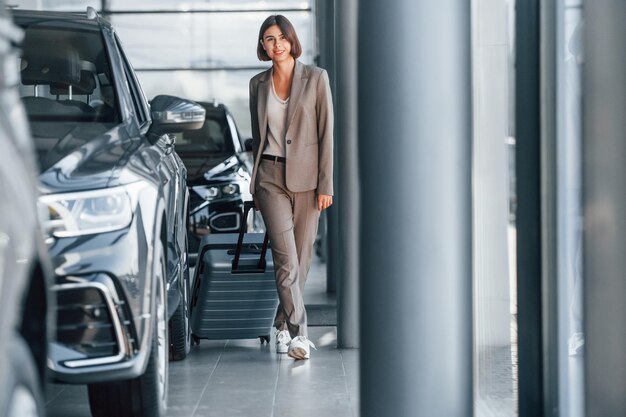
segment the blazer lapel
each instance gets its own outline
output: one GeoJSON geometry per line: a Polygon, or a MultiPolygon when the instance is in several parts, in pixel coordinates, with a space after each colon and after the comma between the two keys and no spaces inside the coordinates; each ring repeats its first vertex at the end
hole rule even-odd
{"type": "Polygon", "coordinates": [[[269,94],[269,90],[271,87],[270,79],[271,73],[271,68],[265,72],[263,76],[259,78],[259,83],[257,93],[257,109],[260,132],[260,148],[262,153],[267,135],[267,128],[268,124],[267,113],[267,107],[269,94]]]}
{"type": "Polygon", "coordinates": [[[288,107],[287,126],[286,132],[293,121],[293,118],[298,106],[300,96],[305,87],[308,80],[308,71],[305,70],[305,66],[303,64],[296,60],[289,101],[288,107]]]}

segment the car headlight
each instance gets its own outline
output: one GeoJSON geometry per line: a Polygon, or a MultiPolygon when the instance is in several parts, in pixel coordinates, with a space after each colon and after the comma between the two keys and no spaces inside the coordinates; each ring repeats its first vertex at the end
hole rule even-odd
{"type": "Polygon", "coordinates": [[[240,193],[240,189],[238,183],[230,183],[221,185],[213,186],[203,186],[193,187],[194,191],[204,199],[210,201],[221,197],[225,197],[234,195],[240,193]]]}
{"type": "Polygon", "coordinates": [[[73,193],[45,195],[40,197],[40,203],[48,207],[49,219],[44,225],[47,232],[57,237],[68,237],[107,232],[118,230],[128,227],[132,220],[134,207],[136,203],[138,186],[132,183],[131,185],[105,189],[73,193]]]}
{"type": "Polygon", "coordinates": [[[222,186],[221,191],[223,195],[233,195],[239,192],[239,188],[237,184],[232,183],[222,186]]]}

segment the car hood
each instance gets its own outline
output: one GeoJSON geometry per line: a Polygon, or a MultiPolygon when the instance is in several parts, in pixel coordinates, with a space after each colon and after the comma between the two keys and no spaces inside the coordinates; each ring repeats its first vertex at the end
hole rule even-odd
{"type": "Polygon", "coordinates": [[[59,192],[90,189],[104,188],[116,174],[116,168],[122,165],[124,161],[128,159],[133,143],[124,125],[98,123],[32,122],[30,126],[36,149],[41,172],[39,179],[44,192],[59,192]]]}

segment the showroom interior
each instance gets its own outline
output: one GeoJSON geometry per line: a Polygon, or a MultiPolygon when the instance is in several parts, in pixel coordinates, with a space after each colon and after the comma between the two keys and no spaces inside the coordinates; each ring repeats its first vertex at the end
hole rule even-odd
{"type": "MultiPolygon", "coordinates": [[[[114,43],[135,97],[142,94],[155,112],[158,95],[174,96],[190,106],[199,103],[228,120],[235,152],[244,170],[251,153],[246,144],[252,134],[248,81],[271,65],[258,59],[255,46],[260,25],[269,14],[286,15],[296,28],[303,49],[299,61],[327,70],[334,107],[334,205],[323,213],[304,299],[310,317],[310,334],[317,347],[308,361],[293,361],[257,339],[202,340],[191,345],[183,357],[154,372],[168,379],[163,394],[168,408],[157,412],[168,416],[499,417],[615,417],[626,415],[626,303],[626,250],[625,193],[626,123],[625,34],[626,3],[606,0],[444,0],[436,2],[420,0],[58,0],[6,0],[7,18],[27,32],[28,10],[71,13],[94,22],[101,18],[114,43]]],[[[46,370],[41,394],[45,416],[82,417],[94,414],[92,385],[106,384],[105,379],[55,378],[46,370]]],[[[192,135],[184,132],[168,145],[186,163],[187,189],[197,243],[206,234],[239,231],[241,218],[230,230],[223,212],[212,224],[200,215],[215,195],[202,194],[193,178],[210,172],[204,162],[193,162],[192,135]]],[[[0,41],[7,32],[22,61],[20,92],[30,122],[36,121],[24,92],[39,97],[36,82],[25,77],[23,49],[34,43],[4,28],[0,24],[0,41]]],[[[202,252],[191,241],[179,250],[162,245],[169,261],[173,250],[190,269],[191,282],[202,273],[202,252]]],[[[149,331],[138,325],[136,351],[149,331]]],[[[143,109],[146,124],[138,132],[150,131],[150,107],[143,109]]],[[[38,192],[45,195],[47,177],[42,172],[38,192]]],[[[168,286],[154,291],[171,302],[168,286]]],[[[106,104],[105,84],[95,97],[106,104]]],[[[38,128],[32,124],[29,135],[38,136],[38,128]]],[[[179,306],[190,302],[183,294],[179,306]]],[[[224,186],[214,193],[230,193],[224,186]]]]}

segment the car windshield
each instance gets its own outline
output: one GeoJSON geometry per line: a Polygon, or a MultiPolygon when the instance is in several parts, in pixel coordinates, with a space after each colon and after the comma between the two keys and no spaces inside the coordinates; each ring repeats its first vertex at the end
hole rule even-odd
{"type": "Polygon", "coordinates": [[[80,28],[68,28],[55,26],[51,23],[45,21],[31,23],[23,27],[25,34],[20,70],[21,78],[20,93],[30,121],[102,122],[107,123],[119,121],[115,90],[111,76],[109,60],[100,31],[80,28]]]}
{"type": "Polygon", "coordinates": [[[176,150],[183,160],[223,155],[224,154],[234,154],[235,151],[229,127],[226,118],[212,115],[207,113],[204,125],[200,129],[187,131],[176,134],[176,150]]]}

